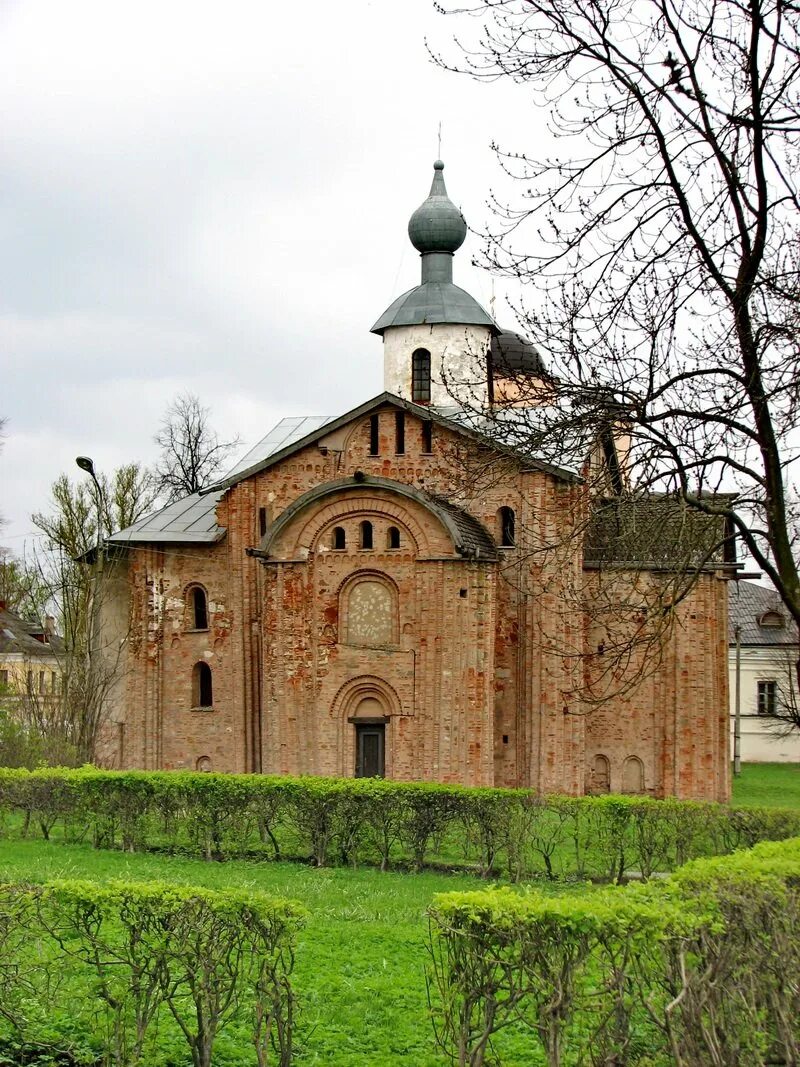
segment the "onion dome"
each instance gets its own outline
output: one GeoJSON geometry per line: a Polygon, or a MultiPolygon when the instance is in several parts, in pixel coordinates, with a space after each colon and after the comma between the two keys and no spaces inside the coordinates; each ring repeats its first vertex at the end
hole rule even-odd
{"type": "Polygon", "coordinates": [[[444,163],[438,159],[434,164],[434,176],[429,196],[416,210],[412,215],[408,226],[408,233],[412,244],[422,254],[440,252],[452,254],[460,248],[466,238],[467,226],[463,216],[447,195],[443,175],[444,163]]]}
{"type": "Polygon", "coordinates": [[[391,327],[424,324],[451,324],[487,326],[493,331],[497,329],[492,317],[468,292],[453,284],[453,253],[462,245],[467,233],[466,223],[458,208],[448,198],[442,173],[445,164],[437,160],[434,165],[434,176],[429,196],[412,215],[408,228],[409,236],[414,246],[421,254],[421,284],[398,297],[372,327],[372,332],[381,335],[391,327]]]}
{"type": "Polygon", "coordinates": [[[546,376],[546,369],[541,355],[529,340],[521,335],[509,330],[504,330],[492,338],[490,351],[494,376],[499,378],[506,377],[513,377],[520,374],[540,378],[546,376]]]}

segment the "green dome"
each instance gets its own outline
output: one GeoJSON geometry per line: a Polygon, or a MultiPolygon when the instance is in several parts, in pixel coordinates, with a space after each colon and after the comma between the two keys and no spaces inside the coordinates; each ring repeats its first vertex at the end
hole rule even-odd
{"type": "Polygon", "coordinates": [[[434,164],[434,176],[429,196],[416,210],[411,217],[408,227],[409,238],[416,249],[422,254],[439,252],[454,253],[464,242],[467,232],[467,225],[460,211],[447,196],[443,175],[444,163],[438,159],[434,164]]]}

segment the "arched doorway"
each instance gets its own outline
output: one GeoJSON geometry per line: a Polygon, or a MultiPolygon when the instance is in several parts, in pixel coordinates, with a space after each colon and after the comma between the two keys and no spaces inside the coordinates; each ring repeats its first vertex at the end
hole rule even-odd
{"type": "Polygon", "coordinates": [[[351,721],[355,730],[355,777],[385,777],[386,724],[388,719],[384,704],[376,696],[370,695],[362,698],[357,704],[351,721]]]}
{"type": "Polygon", "coordinates": [[[391,732],[392,717],[399,714],[400,706],[396,693],[384,680],[371,676],[362,676],[346,684],[338,693],[332,710],[342,725],[340,737],[341,773],[346,776],[365,777],[392,777],[391,732]]]}

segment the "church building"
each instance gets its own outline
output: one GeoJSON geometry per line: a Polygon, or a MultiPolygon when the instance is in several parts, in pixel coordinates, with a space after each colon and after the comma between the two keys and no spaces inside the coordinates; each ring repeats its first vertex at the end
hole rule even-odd
{"type": "MultiPolygon", "coordinates": [[[[672,625],[610,670],[607,613],[613,603],[630,602],[669,572],[675,538],[691,524],[675,521],[676,502],[651,499],[642,510],[619,477],[618,435],[588,453],[583,468],[502,445],[463,414],[456,382],[469,389],[470,401],[490,414],[521,401],[520,382],[549,384],[546,361],[525,338],[500,328],[486,310],[453,281],[454,256],[467,235],[465,220],[446,194],[442,162],[436,161],[430,195],[410,218],[409,238],[421,257],[421,283],[396,299],[371,328],[383,344],[384,392],[343,415],[284,419],[217,484],[146,517],[105,542],[117,582],[104,622],[126,644],[128,661],[103,738],[107,762],[114,767],[350,776],[520,787],[572,794],[613,791],[723,800],[728,798],[727,587],[729,552],[705,552],[696,578],[672,611],[672,625]],[[613,466],[603,494],[589,487],[586,471],[599,462],[613,466]],[[608,517],[628,531],[608,552],[608,517]]],[[[625,623],[633,636],[641,627],[632,615],[625,623]]]]}

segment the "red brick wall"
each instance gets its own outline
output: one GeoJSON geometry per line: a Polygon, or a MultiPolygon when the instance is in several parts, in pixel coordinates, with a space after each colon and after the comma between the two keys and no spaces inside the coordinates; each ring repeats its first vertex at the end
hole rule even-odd
{"type": "Polygon", "coordinates": [[[355,770],[354,727],[345,719],[371,684],[387,712],[387,772],[393,777],[517,785],[579,794],[586,788],[594,755],[602,751],[612,763],[612,788],[619,788],[625,755],[642,758],[647,792],[716,797],[727,796],[725,633],[725,583],[704,577],[684,607],[656,672],[607,707],[591,708],[582,698],[585,653],[598,639],[581,606],[595,576],[583,574],[575,529],[586,509],[583,491],[540,470],[523,470],[437,425],[431,455],[422,453],[421,422],[407,413],[404,455],[395,455],[395,411],[380,412],[380,455],[370,456],[368,416],[233,487],[218,506],[218,521],[228,535],[217,545],[142,546],[132,550],[130,572],[133,624],[127,694],[124,761],[127,766],[193,768],[206,755],[215,770],[350,774],[355,770]],[[323,498],[296,513],[272,546],[266,564],[244,552],[259,544],[259,508],[265,508],[270,525],[301,495],[326,482],[351,478],[356,471],[415,486],[464,507],[498,537],[498,508],[510,505],[516,513],[516,547],[500,549],[500,563],[463,561],[436,515],[416,501],[363,484],[323,498]],[[396,587],[398,618],[394,640],[378,650],[348,643],[340,616],[341,584],[362,570],[380,572],[396,587]],[[209,631],[192,632],[185,622],[185,590],[196,581],[209,592],[209,631]],[[213,711],[192,711],[191,668],[203,659],[213,670],[213,711]],[[374,550],[359,549],[357,526],[366,517],[374,526],[374,550]],[[346,526],[349,546],[342,553],[331,548],[333,525],[346,526]],[[401,549],[388,550],[385,531],[390,524],[401,530],[401,549]]]}

